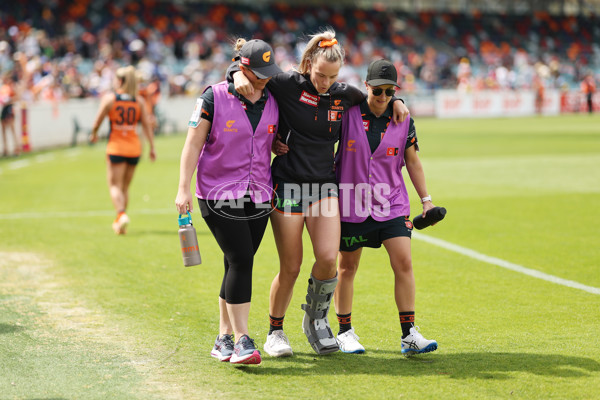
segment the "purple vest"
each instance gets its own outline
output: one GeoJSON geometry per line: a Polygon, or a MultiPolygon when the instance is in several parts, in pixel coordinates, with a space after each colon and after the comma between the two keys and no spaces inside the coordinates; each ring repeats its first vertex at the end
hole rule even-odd
{"type": "Polygon", "coordinates": [[[203,148],[198,161],[196,196],[201,199],[218,200],[243,198],[249,190],[253,203],[260,203],[272,200],[271,157],[271,145],[278,126],[278,106],[272,95],[269,95],[258,126],[254,132],[240,100],[228,92],[228,83],[222,82],[212,86],[214,95],[214,115],[209,137],[203,148]]]}
{"type": "Polygon", "coordinates": [[[345,222],[358,223],[365,221],[370,214],[376,221],[384,221],[410,214],[410,206],[407,192],[402,175],[401,170],[404,165],[404,154],[410,118],[406,118],[404,122],[397,124],[390,123],[383,138],[374,153],[371,153],[360,110],[360,106],[354,106],[345,113],[342,120],[342,131],[339,151],[336,161],[336,172],[339,184],[339,198],[341,221],[345,222]]]}

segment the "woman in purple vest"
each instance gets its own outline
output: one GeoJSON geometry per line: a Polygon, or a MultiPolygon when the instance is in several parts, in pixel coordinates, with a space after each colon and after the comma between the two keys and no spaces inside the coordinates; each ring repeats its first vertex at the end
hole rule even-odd
{"type": "Polygon", "coordinates": [[[390,124],[392,113],[390,101],[397,85],[397,73],[393,64],[386,60],[377,60],[370,64],[366,78],[367,98],[364,102],[348,110],[342,121],[342,133],[336,159],[336,172],[339,184],[339,197],[341,220],[341,236],[338,275],[339,282],[335,294],[335,307],[340,327],[337,340],[341,350],[347,353],[362,353],[366,350],[359,342],[351,323],[354,278],[358,267],[363,247],[379,248],[383,244],[388,252],[395,279],[394,293],[402,330],[401,352],[407,355],[437,350],[437,341],[425,339],[414,325],[415,305],[415,285],[411,257],[411,241],[412,224],[409,219],[410,205],[401,170],[404,165],[423,205],[423,215],[434,206],[427,191],[423,167],[417,154],[418,146],[413,119],[409,118],[400,124],[390,124]]]}
{"type": "MultiPolygon", "coordinates": [[[[344,59],[344,51],[336,39],[334,30],[326,30],[313,36],[304,49],[298,69],[282,73],[273,78],[267,86],[276,98],[280,109],[280,126],[278,132],[283,142],[289,146],[288,152],[275,158],[272,165],[273,179],[277,196],[274,202],[275,210],[270,216],[280,262],[280,270],[272,282],[270,294],[270,328],[264,348],[269,355],[279,357],[292,355],[292,349],[283,329],[284,316],[291,301],[294,286],[300,271],[303,257],[303,233],[305,225],[313,247],[314,259],[306,297],[307,303],[301,306],[305,312],[302,325],[309,342],[316,353],[325,354],[337,351],[339,347],[329,325],[327,315],[337,282],[336,267],[340,226],[336,179],[334,171],[334,147],[339,138],[342,115],[351,107],[363,101],[364,95],[358,88],[336,81],[344,59]]],[[[252,93],[252,88],[233,65],[228,71],[228,77],[232,74],[238,90],[242,93],[252,93]]],[[[403,120],[408,114],[408,110],[401,101],[394,101],[395,117],[403,120]]]]}
{"type": "Polygon", "coordinates": [[[180,215],[193,210],[193,199],[189,190],[191,178],[197,165],[196,195],[202,215],[224,254],[225,271],[219,297],[220,319],[220,331],[210,355],[216,358],[235,364],[261,364],[261,356],[254,342],[248,335],[248,324],[252,287],[252,273],[254,257],[262,239],[271,209],[272,185],[270,165],[272,144],[278,125],[278,106],[272,95],[265,87],[270,78],[281,71],[275,63],[272,47],[261,40],[250,40],[238,39],[235,49],[238,54],[239,66],[245,77],[252,83],[254,90],[253,94],[243,96],[236,92],[232,84],[225,82],[210,86],[197,101],[189,123],[189,128],[181,159],[179,188],[175,202],[180,215]]]}

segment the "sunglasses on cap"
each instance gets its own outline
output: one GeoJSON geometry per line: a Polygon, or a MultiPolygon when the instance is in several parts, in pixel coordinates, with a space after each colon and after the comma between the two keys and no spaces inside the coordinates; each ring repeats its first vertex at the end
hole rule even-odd
{"type": "MultiPolygon", "coordinates": [[[[380,96],[384,91],[384,89],[380,88],[373,88],[372,86],[372,92],[374,96],[380,96]]],[[[395,88],[392,87],[392,88],[385,89],[385,92],[386,96],[393,96],[395,93],[395,88]]]]}

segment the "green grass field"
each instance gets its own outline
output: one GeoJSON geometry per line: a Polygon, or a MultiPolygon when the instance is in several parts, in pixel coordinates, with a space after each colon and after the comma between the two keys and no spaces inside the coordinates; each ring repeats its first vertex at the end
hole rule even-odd
{"type": "MultiPolygon", "coordinates": [[[[449,211],[445,221],[414,236],[413,261],[417,285],[417,323],[426,337],[438,340],[437,351],[408,359],[400,356],[400,328],[392,294],[393,276],[384,250],[365,249],[356,281],[353,324],[368,352],[362,355],[335,354],[318,357],[310,348],[301,329],[302,304],[313,256],[307,241],[304,264],[284,325],[296,355],[283,360],[264,356],[261,366],[235,368],[208,355],[218,331],[218,290],[222,276],[222,255],[198,213],[194,214],[204,264],[184,269],[177,234],[176,194],[183,135],[157,138],[157,163],[141,160],[131,189],[129,234],[117,238],[111,230],[113,214],[106,183],[103,145],[56,150],[0,160],[0,400],[9,399],[414,399],[593,399],[600,393],[600,230],[600,116],[576,115],[559,117],[481,120],[417,120],[417,129],[429,190],[436,205],[445,206],[449,211]],[[426,238],[433,238],[551,276],[585,285],[588,291],[540,279],[431,244],[426,238]]],[[[262,350],[268,327],[268,291],[279,264],[269,226],[255,263],[250,330],[262,350]]],[[[414,214],[420,209],[416,193],[408,183],[414,214]]],[[[333,331],[338,332],[333,311],[330,318],[333,331]]]]}

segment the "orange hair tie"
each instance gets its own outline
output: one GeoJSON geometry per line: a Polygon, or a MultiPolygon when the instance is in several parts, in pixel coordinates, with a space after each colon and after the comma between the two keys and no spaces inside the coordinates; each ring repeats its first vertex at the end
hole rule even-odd
{"type": "Polygon", "coordinates": [[[318,43],[318,46],[323,48],[326,47],[331,47],[339,42],[336,40],[338,39],[334,38],[330,40],[323,40],[318,43]]]}

